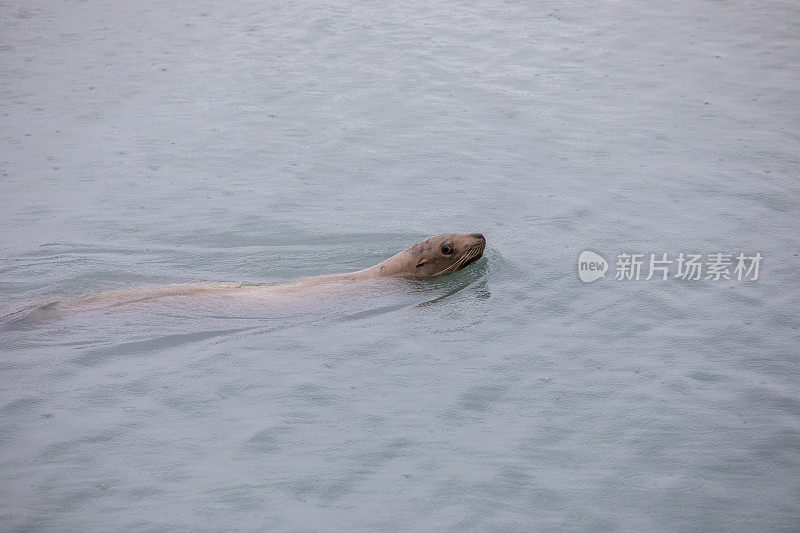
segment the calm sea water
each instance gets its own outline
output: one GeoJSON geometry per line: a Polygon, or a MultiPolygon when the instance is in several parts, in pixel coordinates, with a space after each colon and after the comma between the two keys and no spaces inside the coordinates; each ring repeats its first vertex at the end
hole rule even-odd
{"type": "Polygon", "coordinates": [[[313,298],[283,307],[218,310],[207,300],[23,319],[0,326],[0,530],[5,531],[432,531],[796,531],[800,522],[800,258],[800,8],[796,2],[470,2],[342,3],[14,1],[0,3],[0,300],[2,309],[125,287],[196,281],[277,282],[368,267],[431,234],[481,231],[489,240],[485,258],[456,275],[426,283],[369,283],[338,299],[313,298]],[[619,253],[714,254],[762,254],[758,280],[614,279],[619,253]],[[606,278],[587,284],[578,278],[577,257],[592,249],[610,263],[606,278]]]}

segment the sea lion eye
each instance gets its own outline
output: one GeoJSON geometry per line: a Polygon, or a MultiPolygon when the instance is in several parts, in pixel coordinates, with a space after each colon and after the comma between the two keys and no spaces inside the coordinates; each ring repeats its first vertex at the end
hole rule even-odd
{"type": "Polygon", "coordinates": [[[448,243],[444,243],[441,247],[441,252],[445,255],[449,255],[453,253],[453,249],[452,245],[448,243]]]}

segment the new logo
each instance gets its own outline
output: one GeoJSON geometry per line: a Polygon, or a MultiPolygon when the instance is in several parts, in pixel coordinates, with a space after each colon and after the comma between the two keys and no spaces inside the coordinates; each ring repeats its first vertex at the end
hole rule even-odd
{"type": "Polygon", "coordinates": [[[604,258],[598,254],[588,250],[582,252],[578,259],[578,273],[581,281],[588,283],[603,277],[608,269],[608,264],[604,258]]]}

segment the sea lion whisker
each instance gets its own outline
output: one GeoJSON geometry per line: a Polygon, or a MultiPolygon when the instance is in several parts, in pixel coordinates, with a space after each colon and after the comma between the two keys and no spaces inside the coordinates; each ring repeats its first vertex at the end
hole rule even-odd
{"type": "Polygon", "coordinates": [[[463,262],[463,256],[462,259],[455,263],[450,265],[444,269],[433,275],[436,276],[446,273],[448,273],[452,268],[454,272],[455,271],[460,263],[462,260],[463,262]]]}
{"type": "Polygon", "coordinates": [[[450,268],[451,268],[455,265],[449,265],[449,266],[440,271],[433,274],[433,276],[438,276],[448,272],[450,268]]]}
{"type": "Polygon", "coordinates": [[[469,256],[469,250],[460,260],[434,275],[440,275],[448,272],[449,271],[453,272],[459,269],[462,264],[466,261],[469,256]]]}

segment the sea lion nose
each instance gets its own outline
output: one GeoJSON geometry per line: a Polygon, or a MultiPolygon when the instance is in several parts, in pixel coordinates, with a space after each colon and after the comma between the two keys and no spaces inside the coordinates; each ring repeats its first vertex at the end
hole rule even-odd
{"type": "Polygon", "coordinates": [[[471,234],[471,238],[472,236],[473,238],[485,241],[485,240],[484,236],[480,233],[475,233],[471,234]]]}

